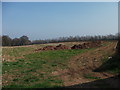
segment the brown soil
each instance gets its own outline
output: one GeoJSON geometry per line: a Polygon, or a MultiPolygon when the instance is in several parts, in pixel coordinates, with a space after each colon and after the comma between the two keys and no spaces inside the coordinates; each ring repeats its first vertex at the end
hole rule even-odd
{"type": "MultiPolygon", "coordinates": [[[[59,76],[59,78],[61,78],[63,80],[64,84],[64,86],[69,86],[77,84],[80,84],[93,81],[96,79],[89,79],[84,77],[84,75],[89,74],[93,76],[94,77],[99,77],[100,79],[104,79],[115,75],[105,72],[93,72],[93,70],[99,67],[103,62],[102,60],[107,56],[108,56],[107,59],[110,55],[111,56],[115,53],[115,49],[114,48],[116,44],[116,42],[113,42],[109,44],[110,45],[100,47],[96,49],[88,51],[88,52],[81,54],[70,59],[68,64],[68,68],[64,70],[60,70],[62,69],[57,70],[54,72],[52,72],[52,75],[59,76]]],[[[109,81],[106,82],[109,83],[109,81]]]]}
{"type": "Polygon", "coordinates": [[[46,46],[42,48],[37,49],[34,51],[40,51],[53,50],[62,50],[67,49],[71,49],[71,48],[65,45],[60,44],[56,46],[46,46]]]}
{"type": "Polygon", "coordinates": [[[85,49],[89,48],[100,47],[101,45],[101,41],[91,41],[93,42],[89,42],[85,43],[72,46],[71,49],[85,49]]]}
{"type": "Polygon", "coordinates": [[[62,50],[67,49],[71,49],[71,48],[65,45],[60,44],[58,45],[53,49],[58,50],[62,50]]]}
{"type": "MultiPolygon", "coordinates": [[[[108,45],[107,46],[103,46],[99,47],[100,42],[98,42],[99,44],[96,44],[93,41],[93,43],[95,44],[88,44],[86,45],[90,46],[91,45],[91,47],[98,47],[96,49],[92,50],[89,51],[73,57],[69,60],[68,64],[68,68],[64,69],[65,70],[59,69],[58,69],[55,71],[51,73],[51,75],[58,76],[59,76],[59,78],[63,80],[64,84],[64,86],[71,86],[77,84],[81,84],[93,81],[97,80],[95,79],[89,79],[84,77],[84,75],[89,74],[94,77],[99,77],[101,79],[105,79],[113,76],[115,75],[105,72],[94,72],[92,71],[102,65],[102,59],[103,59],[107,56],[108,56],[107,58],[111,56],[115,53],[116,42],[112,42],[108,45]]],[[[55,50],[53,49],[57,48],[57,50],[70,49],[68,46],[63,45],[60,44],[56,46],[48,46],[44,47],[44,50],[55,50]]],[[[116,87],[119,85],[117,84],[119,81],[113,78],[110,79],[105,82],[107,83],[114,86],[115,87],[116,87]],[[113,82],[115,83],[110,83],[113,82]]],[[[4,84],[10,83],[12,79],[14,76],[15,75],[11,76],[10,76],[6,74],[5,77],[7,77],[9,81],[5,81],[4,84]]],[[[84,43],[79,45],[85,45],[81,47],[85,47],[86,43],[84,43]]],[[[41,49],[37,49],[38,51],[43,50],[43,48],[41,49]]],[[[78,87],[78,88],[81,86],[72,86],[74,87],[78,87]]],[[[4,58],[7,56],[2,57],[4,58]]],[[[87,88],[89,88],[88,85],[87,88]]],[[[9,59],[9,56],[8,57],[9,59]]]]}
{"type": "Polygon", "coordinates": [[[58,50],[71,49],[84,49],[91,48],[100,47],[102,42],[100,41],[90,41],[92,42],[88,42],[76,44],[70,47],[65,45],[60,44],[56,46],[46,46],[42,48],[37,49],[34,51],[38,51],[51,50],[58,50]]]}

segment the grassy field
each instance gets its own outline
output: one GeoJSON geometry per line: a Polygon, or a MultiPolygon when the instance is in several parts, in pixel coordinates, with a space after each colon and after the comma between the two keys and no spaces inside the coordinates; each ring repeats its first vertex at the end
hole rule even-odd
{"type": "Polygon", "coordinates": [[[66,65],[70,57],[71,57],[78,54],[88,51],[90,49],[82,50],[66,50],[48,51],[32,53],[29,54],[27,53],[26,52],[33,49],[29,47],[25,48],[26,47],[18,47],[16,48],[7,48],[3,49],[3,54],[5,54],[16,57],[21,57],[19,56],[23,55],[23,58],[21,59],[17,59],[13,62],[4,62],[3,65],[3,74],[7,75],[9,76],[7,77],[6,75],[7,79],[10,75],[11,77],[11,78],[8,85],[5,85],[5,87],[28,87],[26,88],[33,87],[37,87],[41,88],[48,87],[53,87],[60,86],[62,85],[62,81],[57,79],[57,77],[52,76],[49,74],[57,69],[62,68],[62,69],[66,68],[67,65],[66,65]]]}
{"type": "MultiPolygon", "coordinates": [[[[68,63],[72,57],[79,55],[83,53],[85,53],[89,51],[92,51],[98,48],[85,49],[79,50],[61,50],[51,51],[35,52],[33,51],[37,48],[45,46],[46,45],[32,45],[34,46],[24,47],[11,47],[3,48],[3,59],[4,57],[3,66],[3,87],[12,88],[17,88],[21,87],[26,88],[44,88],[57,87],[64,86],[64,81],[57,76],[56,76],[51,73],[59,69],[64,70],[68,68],[68,63]]],[[[99,79],[98,77],[94,77],[90,75],[92,74],[86,74],[82,77],[90,79],[99,79]]],[[[104,43],[103,46],[106,46],[110,44],[110,42],[106,42],[108,43],[104,43]]],[[[69,44],[70,46],[70,43],[69,44]]]]}

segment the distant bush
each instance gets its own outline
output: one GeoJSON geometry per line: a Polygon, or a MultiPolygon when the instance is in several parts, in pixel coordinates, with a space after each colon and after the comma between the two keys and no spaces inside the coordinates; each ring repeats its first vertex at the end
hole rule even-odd
{"type": "Polygon", "coordinates": [[[23,36],[19,38],[16,38],[12,39],[8,36],[7,35],[3,35],[2,38],[2,46],[14,46],[27,45],[31,44],[31,42],[27,36],[23,36]]]}

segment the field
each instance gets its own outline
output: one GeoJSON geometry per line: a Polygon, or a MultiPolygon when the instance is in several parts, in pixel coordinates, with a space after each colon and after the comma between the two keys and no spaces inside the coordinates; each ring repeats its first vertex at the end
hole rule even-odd
{"type": "MultiPolygon", "coordinates": [[[[35,49],[38,49],[45,46],[51,45],[55,46],[59,44],[63,44],[69,46],[71,46],[75,44],[84,43],[82,42],[75,42],[55,43],[48,44],[32,45],[24,46],[4,47],[2,49],[2,54],[3,66],[2,70],[3,74],[3,78],[2,76],[3,81],[2,83],[4,88],[43,88],[68,87],[77,84],[81,84],[91,82],[98,80],[102,80],[107,78],[112,77],[120,73],[120,69],[118,67],[114,68],[113,69],[112,64],[106,63],[108,64],[104,66],[104,62],[105,63],[115,59],[110,57],[114,57],[116,44],[117,44],[117,41],[104,41],[101,47],[98,47],[86,49],[80,49],[60,50],[55,50],[41,51],[35,52],[35,49]],[[102,69],[98,69],[102,66],[102,68],[107,68],[109,69],[104,69],[102,72],[102,69]],[[112,67],[110,70],[109,67],[112,67]]],[[[112,87],[111,83],[101,81],[99,84],[97,83],[91,87],[112,87]]],[[[116,63],[113,65],[117,65],[120,63],[116,63]]],[[[83,86],[78,86],[81,87],[83,86]]]]}

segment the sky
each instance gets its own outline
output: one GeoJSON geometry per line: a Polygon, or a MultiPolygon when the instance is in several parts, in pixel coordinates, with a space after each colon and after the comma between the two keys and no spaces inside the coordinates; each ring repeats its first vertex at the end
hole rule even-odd
{"type": "Polygon", "coordinates": [[[43,39],[49,39],[61,37],[72,36],[76,36],[95,35],[103,35],[114,34],[118,33],[118,6],[117,2],[3,2],[2,5],[2,25],[3,35],[9,35],[11,38],[20,37],[23,35],[27,35],[30,39],[30,40],[43,39]]]}
{"type": "Polygon", "coordinates": [[[0,35],[2,35],[2,2],[0,2],[0,35]]]}

